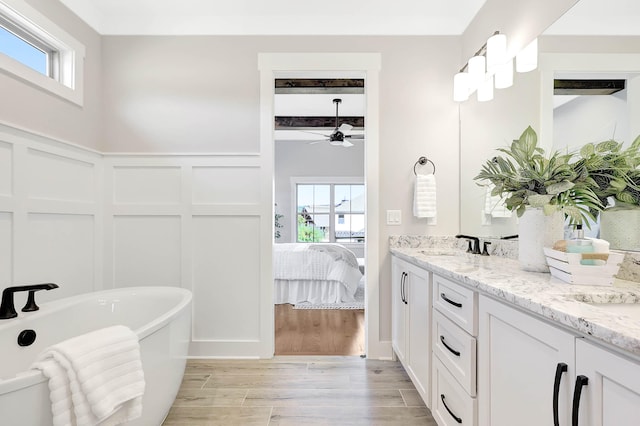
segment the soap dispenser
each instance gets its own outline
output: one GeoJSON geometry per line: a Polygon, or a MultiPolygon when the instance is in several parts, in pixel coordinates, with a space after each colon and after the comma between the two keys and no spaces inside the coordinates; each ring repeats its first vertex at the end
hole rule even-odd
{"type": "Polygon", "coordinates": [[[566,251],[570,253],[590,253],[594,251],[594,249],[592,241],[584,238],[584,231],[581,224],[577,224],[575,228],[574,236],[575,237],[567,241],[566,251]]]}

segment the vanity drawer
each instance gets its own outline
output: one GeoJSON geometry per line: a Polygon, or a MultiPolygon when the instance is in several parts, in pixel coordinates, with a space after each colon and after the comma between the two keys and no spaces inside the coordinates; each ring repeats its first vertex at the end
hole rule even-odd
{"type": "Polygon", "coordinates": [[[478,298],[477,293],[441,276],[433,274],[433,306],[437,309],[449,319],[473,336],[477,336],[477,314],[478,298]]]}
{"type": "Polygon", "coordinates": [[[476,396],[476,339],[449,320],[442,314],[435,309],[433,312],[433,340],[432,345],[434,353],[453,376],[469,395],[476,396]]]}
{"type": "Polygon", "coordinates": [[[453,377],[437,357],[434,356],[432,366],[432,404],[431,411],[434,418],[439,426],[473,426],[477,425],[477,400],[466,393],[460,385],[453,377]]]}

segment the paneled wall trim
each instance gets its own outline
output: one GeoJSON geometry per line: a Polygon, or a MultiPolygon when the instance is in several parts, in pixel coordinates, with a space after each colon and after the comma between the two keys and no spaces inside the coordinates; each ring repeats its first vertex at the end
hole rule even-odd
{"type": "MultiPolygon", "coordinates": [[[[102,289],[136,286],[176,286],[190,289],[194,293],[191,357],[272,357],[274,336],[268,334],[269,308],[272,304],[271,281],[272,208],[271,204],[272,156],[256,154],[236,155],[220,154],[185,155],[105,154],[0,123],[0,290],[9,286],[41,282],[56,282],[61,288],[37,295],[42,302],[102,289]]],[[[18,294],[15,306],[22,306],[27,298],[18,294]]]]}
{"type": "Polygon", "coordinates": [[[272,337],[263,334],[261,301],[267,284],[260,278],[271,275],[269,256],[263,250],[260,241],[265,229],[271,232],[270,212],[264,212],[265,197],[271,196],[264,184],[262,159],[258,154],[236,155],[176,155],[104,154],[105,176],[104,200],[105,250],[104,282],[107,287],[146,286],[176,286],[190,289],[194,293],[191,355],[195,357],[269,357],[273,355],[270,344],[272,337]]]}
{"type": "MultiPolygon", "coordinates": [[[[102,273],[103,263],[102,239],[103,231],[102,191],[103,181],[102,154],[68,143],[56,140],[5,124],[0,123],[0,290],[10,286],[46,282],[56,282],[61,288],[38,295],[39,302],[43,302],[96,290],[103,289],[102,273]]],[[[21,307],[26,299],[24,293],[16,296],[16,306],[21,307]]]]}

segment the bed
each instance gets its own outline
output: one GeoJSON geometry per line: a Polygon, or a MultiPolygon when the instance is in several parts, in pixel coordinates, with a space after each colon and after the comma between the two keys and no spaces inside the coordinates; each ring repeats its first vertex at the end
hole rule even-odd
{"type": "Polygon", "coordinates": [[[340,244],[324,243],[294,244],[275,244],[273,252],[274,274],[274,304],[295,304],[305,302],[314,304],[329,303],[352,302],[362,276],[354,253],[340,244]]]}

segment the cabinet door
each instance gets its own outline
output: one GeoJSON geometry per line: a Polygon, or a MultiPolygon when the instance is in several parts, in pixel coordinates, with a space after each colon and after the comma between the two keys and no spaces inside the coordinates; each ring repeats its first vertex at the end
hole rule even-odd
{"type": "Polygon", "coordinates": [[[582,389],[579,404],[578,426],[637,426],[640,422],[640,364],[598,347],[579,338],[576,344],[576,373],[587,378],[588,382],[582,389]]]}
{"type": "Polygon", "coordinates": [[[406,282],[406,298],[408,302],[408,336],[407,340],[408,352],[408,361],[407,370],[415,386],[429,408],[431,404],[430,392],[431,352],[431,297],[429,272],[409,264],[406,282]]]}
{"type": "Polygon", "coordinates": [[[479,425],[484,426],[533,426],[554,425],[554,399],[557,399],[559,422],[560,426],[569,425],[570,416],[571,390],[573,389],[575,342],[574,336],[533,317],[487,297],[480,295],[479,306],[478,366],[478,383],[479,425]],[[558,378],[557,398],[554,398],[556,377],[558,378]],[[557,367],[562,364],[566,365],[566,371],[557,367]]]}
{"type": "Polygon", "coordinates": [[[407,304],[405,303],[406,277],[406,262],[393,256],[392,259],[392,343],[393,349],[400,362],[405,364],[406,352],[406,318],[405,314],[407,304]]]}

